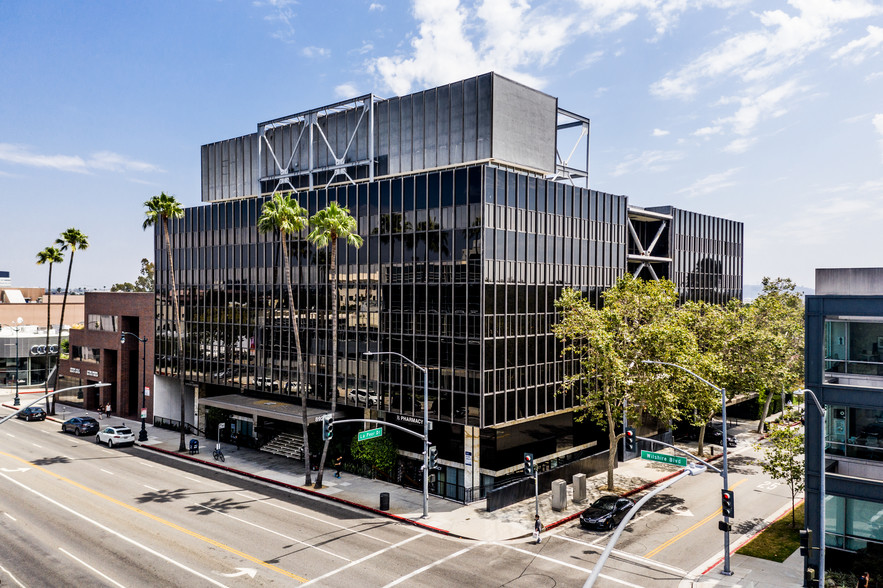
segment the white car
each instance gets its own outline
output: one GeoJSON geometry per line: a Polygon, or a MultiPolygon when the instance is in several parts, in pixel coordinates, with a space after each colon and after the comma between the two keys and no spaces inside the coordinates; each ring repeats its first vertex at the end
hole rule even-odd
{"type": "Polygon", "coordinates": [[[350,389],[348,393],[348,400],[351,402],[364,405],[371,407],[377,404],[379,400],[379,398],[376,392],[365,390],[367,389],[350,389]]]}
{"type": "Polygon", "coordinates": [[[135,440],[135,436],[132,430],[128,426],[121,425],[119,426],[112,426],[106,427],[98,431],[96,435],[96,443],[106,443],[109,449],[116,445],[134,444],[135,440]]]}

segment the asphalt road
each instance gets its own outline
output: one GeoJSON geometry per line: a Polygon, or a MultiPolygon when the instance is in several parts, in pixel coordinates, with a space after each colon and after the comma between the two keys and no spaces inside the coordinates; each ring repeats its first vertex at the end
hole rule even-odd
{"type": "MultiPolygon", "coordinates": [[[[456,540],[378,516],[136,448],[108,448],[94,444],[94,437],[79,438],[61,433],[56,423],[11,420],[0,427],[0,580],[3,586],[292,586],[302,584],[355,588],[379,586],[582,586],[607,542],[605,534],[584,532],[575,522],[550,532],[540,546],[526,540],[489,543],[456,540]]],[[[717,528],[720,506],[720,477],[708,474],[683,480],[647,505],[628,529],[604,569],[599,586],[677,586],[686,573],[722,549],[722,534],[717,528]]],[[[773,488],[749,458],[733,458],[729,484],[736,489],[736,528],[743,524],[739,510],[765,516],[791,497],[783,488],[773,488]]]]}

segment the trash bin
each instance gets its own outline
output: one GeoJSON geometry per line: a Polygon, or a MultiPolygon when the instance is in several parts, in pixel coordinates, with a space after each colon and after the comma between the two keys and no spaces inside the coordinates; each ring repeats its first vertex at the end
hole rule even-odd
{"type": "Polygon", "coordinates": [[[389,492],[380,492],[380,504],[379,509],[382,511],[389,511],[389,492]]]}
{"type": "Polygon", "coordinates": [[[200,453],[199,452],[199,441],[196,439],[191,439],[189,443],[189,452],[191,455],[200,453]]]}

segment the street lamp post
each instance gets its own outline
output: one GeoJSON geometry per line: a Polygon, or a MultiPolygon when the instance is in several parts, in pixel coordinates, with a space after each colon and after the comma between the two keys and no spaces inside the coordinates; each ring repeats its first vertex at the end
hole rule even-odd
{"type": "Polygon", "coordinates": [[[146,344],[148,340],[146,336],[142,338],[135,334],[130,332],[122,331],[120,340],[121,344],[125,344],[126,335],[130,335],[142,343],[142,398],[141,421],[141,429],[139,433],[139,441],[144,442],[148,440],[148,435],[146,429],[146,397],[145,393],[146,387],[146,344]]]}
{"type": "Polygon", "coordinates": [[[21,324],[23,321],[22,317],[18,317],[16,322],[18,326],[12,327],[16,333],[16,360],[15,383],[15,389],[14,406],[20,406],[19,387],[19,332],[21,328],[21,324]]]}
{"type": "Polygon", "coordinates": [[[826,522],[825,499],[826,492],[825,477],[825,454],[826,436],[825,432],[826,422],[826,409],[822,405],[813,391],[808,389],[802,389],[794,392],[797,395],[807,395],[811,397],[820,415],[820,421],[819,426],[820,434],[819,438],[820,442],[819,449],[820,458],[819,505],[819,535],[818,539],[819,549],[819,586],[825,586],[825,554],[826,546],[825,542],[826,522]]]}
{"type": "Polygon", "coordinates": [[[367,356],[380,355],[393,355],[398,357],[407,362],[417,369],[421,371],[423,375],[423,439],[424,443],[423,460],[423,519],[428,517],[429,470],[429,443],[428,439],[429,431],[428,406],[428,370],[424,367],[420,366],[406,356],[396,352],[387,351],[383,352],[379,351],[367,351],[363,354],[367,356]]]}
{"type": "MultiPolygon", "coordinates": [[[[724,388],[719,388],[692,371],[678,364],[666,362],[649,360],[643,360],[642,363],[664,365],[677,368],[687,373],[716,390],[721,394],[722,407],[722,437],[723,459],[721,475],[723,479],[723,489],[728,491],[728,459],[727,436],[726,399],[726,393],[724,388]]],[[[729,576],[734,575],[730,568],[730,548],[729,525],[729,518],[724,512],[724,567],[720,574],[729,576]]]]}

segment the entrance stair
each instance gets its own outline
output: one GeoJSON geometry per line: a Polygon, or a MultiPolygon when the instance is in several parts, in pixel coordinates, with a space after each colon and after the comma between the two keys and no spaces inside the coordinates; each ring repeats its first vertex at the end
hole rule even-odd
{"type": "Polygon", "coordinates": [[[290,433],[280,433],[267,443],[260,447],[260,450],[270,453],[294,459],[303,460],[303,453],[304,443],[302,435],[290,433]]]}

